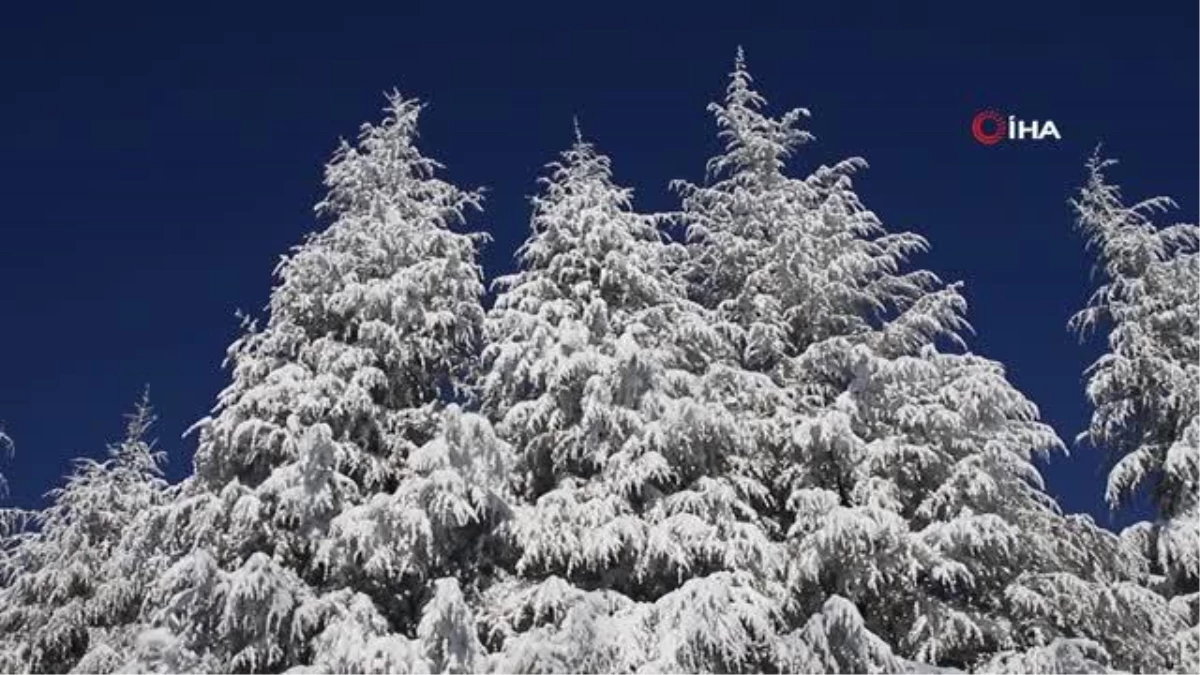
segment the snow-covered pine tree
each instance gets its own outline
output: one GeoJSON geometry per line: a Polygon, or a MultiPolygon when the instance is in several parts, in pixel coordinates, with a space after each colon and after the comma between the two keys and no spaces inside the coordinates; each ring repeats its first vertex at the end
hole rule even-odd
{"type": "Polygon", "coordinates": [[[1149,560],[1153,586],[1169,598],[1191,627],[1177,636],[1180,669],[1190,673],[1200,669],[1200,593],[1200,337],[1200,226],[1188,222],[1158,228],[1154,217],[1175,207],[1170,198],[1158,197],[1127,205],[1118,186],[1109,182],[1104,171],[1116,162],[1102,157],[1098,150],[1087,162],[1088,179],[1072,202],[1078,225],[1098,259],[1097,269],[1103,280],[1085,309],[1073,317],[1070,325],[1082,336],[1101,325],[1107,329],[1107,352],[1088,369],[1087,395],[1094,407],[1090,425],[1080,439],[1110,453],[1115,462],[1108,476],[1107,498],[1113,509],[1125,506],[1136,494],[1150,494],[1157,512],[1154,520],[1133,525],[1122,536],[1149,560]]]}
{"type": "Polygon", "coordinates": [[[78,667],[84,672],[97,672],[93,665],[106,669],[102,663],[79,663],[86,654],[111,652],[107,644],[115,638],[114,633],[137,613],[137,588],[128,593],[114,592],[123,580],[109,576],[110,564],[141,515],[161,503],[166,488],[161,469],[163,456],[146,437],[154,419],[147,393],[128,418],[125,439],[110,447],[105,461],[79,459],[63,487],[50,492],[51,504],[23,519],[26,527],[6,533],[2,545],[7,555],[0,573],[0,672],[67,672],[78,667]]]}
{"type": "Polygon", "coordinates": [[[1131,581],[1137,571],[1114,538],[1086,518],[1063,516],[1044,490],[1032,456],[1062,447],[1054,431],[1037,420],[1037,409],[1008,382],[999,363],[948,348],[962,345],[965,303],[956,286],[946,286],[928,270],[905,271],[908,257],[927,246],[916,234],[887,234],[878,218],[861,204],[850,181],[863,160],[850,159],[799,179],[787,175],[788,158],[811,136],[796,126],[808,113],[797,109],[777,118],[767,115],[739,51],[724,103],[711,105],[726,148],[710,162],[707,185],[679,183],[689,232],[691,295],[736,330],[738,366],[764,374],[789,394],[790,408],[775,411],[767,444],[775,454],[773,497],[790,551],[785,621],[795,629],[778,645],[777,666],[785,670],[862,671],[895,670],[909,661],[962,668],[1012,668],[1054,660],[1064,667],[1085,662],[1110,662],[1117,667],[1154,670],[1167,664],[1165,637],[1176,623],[1163,602],[1131,581]]]}
{"type": "Polygon", "coordinates": [[[472,669],[474,628],[462,600],[456,576],[471,584],[484,564],[492,521],[502,513],[508,450],[483,419],[453,405],[477,355],[483,318],[481,273],[475,257],[481,236],[452,230],[481,198],[434,176],[438,164],[420,153],[415,143],[420,103],[392,94],[382,123],[364,125],[356,145],[343,143],[325,170],[326,196],[316,209],[331,223],[292,251],[279,265],[265,328],[252,327],[228,349],[234,380],[221,394],[213,415],[200,422],[194,473],[175,502],[159,514],[157,531],[168,537],[156,546],[178,553],[152,590],[145,617],[153,629],[143,634],[132,669],[260,672],[307,666],[322,672],[400,672],[437,669],[472,669]],[[423,605],[440,617],[422,619],[423,605]]]}
{"type": "Polygon", "coordinates": [[[533,203],[532,234],[520,250],[521,271],[497,281],[502,289],[490,314],[482,395],[484,408],[517,451],[521,502],[508,526],[517,557],[510,578],[492,588],[483,601],[501,672],[737,672],[769,668],[778,608],[769,587],[783,568],[782,549],[772,541],[773,526],[759,515],[767,489],[754,475],[758,447],[751,428],[740,426],[729,408],[753,397],[762,386],[723,366],[730,358],[727,340],[700,307],[687,300],[683,283],[671,272],[682,261],[682,247],[664,242],[656,217],[637,213],[631,207],[631,191],[614,183],[609,160],[577,134],[576,142],[551,166],[533,203]]]}

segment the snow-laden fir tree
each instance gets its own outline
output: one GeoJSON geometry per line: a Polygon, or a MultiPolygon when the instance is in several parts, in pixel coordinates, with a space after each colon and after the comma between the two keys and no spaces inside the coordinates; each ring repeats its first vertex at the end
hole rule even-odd
{"type": "Polygon", "coordinates": [[[1169,636],[1179,622],[1160,599],[1137,584],[1137,562],[1088,518],[1064,516],[1044,490],[1032,457],[1062,447],[1052,429],[1038,421],[1038,410],[1007,381],[1001,364],[961,351],[965,302],[958,289],[925,270],[906,270],[909,256],[926,248],[924,239],[909,233],[889,234],[853,191],[852,176],[864,163],[858,158],[819,168],[803,179],[788,176],[788,158],[811,137],[796,125],[808,114],[801,109],[770,117],[739,53],[724,102],[712,106],[725,148],[709,165],[710,181],[704,185],[680,183],[689,230],[691,296],[715,314],[717,324],[733,324],[738,366],[767,376],[790,395],[767,423],[774,435],[763,441],[774,455],[773,515],[784,527],[789,552],[783,621],[794,628],[778,645],[777,666],[788,671],[894,671],[908,661],[973,669],[1039,668],[1050,660],[1066,669],[1082,663],[1153,671],[1169,665],[1169,636]]]}
{"type": "Polygon", "coordinates": [[[390,96],[383,123],[364,125],[356,144],[343,143],[325,170],[326,196],[316,208],[330,223],[281,260],[264,328],[252,327],[228,349],[234,381],[221,393],[214,414],[200,422],[195,471],[174,502],[158,514],[154,549],[175,551],[174,560],[153,586],[143,617],[150,627],[141,637],[130,669],[259,672],[307,666],[321,672],[471,671],[480,649],[463,598],[485,567],[491,525],[505,510],[500,494],[507,471],[507,449],[483,419],[454,405],[479,347],[483,317],[481,273],[475,257],[481,236],[452,230],[481,198],[434,176],[438,164],[420,153],[415,143],[420,104],[397,94],[390,96]]]}
{"type": "Polygon", "coordinates": [[[1096,153],[1088,160],[1088,179],[1072,202],[1080,228],[1097,257],[1102,282],[1087,307],[1072,319],[1072,325],[1081,335],[1102,325],[1107,331],[1107,351],[1088,369],[1087,395],[1094,407],[1090,427],[1081,437],[1096,447],[1110,452],[1115,462],[1108,476],[1107,499],[1113,508],[1123,507],[1138,494],[1149,494],[1156,510],[1155,520],[1131,526],[1122,536],[1150,561],[1153,583],[1186,618],[1190,628],[1177,636],[1179,667],[1191,673],[1200,668],[1200,631],[1198,627],[1200,570],[1200,278],[1200,227],[1190,222],[1157,227],[1154,217],[1175,207],[1170,198],[1158,197],[1127,205],[1118,186],[1108,182],[1104,171],[1115,162],[1096,153]]]}
{"type": "Polygon", "coordinates": [[[103,662],[105,654],[115,653],[108,645],[122,641],[121,629],[136,616],[140,590],[126,587],[124,579],[110,574],[112,561],[143,514],[161,504],[167,486],[161,471],[163,457],[146,437],[155,417],[145,395],[128,419],[125,440],[108,448],[107,460],[78,459],[64,486],[49,493],[50,505],[22,519],[25,527],[6,533],[2,545],[6,555],[0,573],[0,672],[54,672],[107,670],[113,665],[80,660],[91,654],[103,662]]]}
{"type": "Polygon", "coordinates": [[[520,250],[521,270],[497,281],[502,289],[489,316],[482,397],[485,409],[517,452],[521,501],[508,528],[515,555],[511,577],[491,589],[484,599],[490,645],[499,652],[494,664],[503,672],[737,672],[769,669],[779,607],[774,592],[784,563],[773,525],[761,515],[768,490],[756,467],[765,467],[752,427],[741,426],[732,409],[751,404],[764,385],[722,365],[731,359],[727,339],[698,305],[686,300],[684,284],[672,271],[682,262],[683,248],[665,242],[655,217],[634,212],[630,190],[614,183],[609,159],[577,135],[576,141],[549,170],[533,203],[532,234],[520,250]]]}

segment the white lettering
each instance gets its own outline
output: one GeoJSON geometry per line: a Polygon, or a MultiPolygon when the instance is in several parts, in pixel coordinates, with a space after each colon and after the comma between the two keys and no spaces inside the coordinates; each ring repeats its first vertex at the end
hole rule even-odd
{"type": "Polygon", "coordinates": [[[1018,120],[1016,130],[1016,138],[1022,139],[1029,138],[1038,138],[1039,128],[1037,119],[1029,122],[1018,120]]]}
{"type": "Polygon", "coordinates": [[[1036,137],[1040,140],[1052,135],[1055,140],[1061,140],[1061,136],[1055,124],[1052,120],[1047,120],[1041,128],[1039,135],[1036,137]]]}

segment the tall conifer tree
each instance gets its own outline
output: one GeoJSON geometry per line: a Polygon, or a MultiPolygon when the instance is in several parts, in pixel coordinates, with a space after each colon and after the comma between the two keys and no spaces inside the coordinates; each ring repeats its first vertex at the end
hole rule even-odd
{"type": "Polygon", "coordinates": [[[106,460],[78,459],[64,486],[49,493],[50,503],[44,510],[20,514],[23,526],[6,533],[0,546],[5,555],[0,573],[0,672],[66,672],[78,667],[87,672],[106,671],[119,665],[120,647],[126,636],[121,631],[136,616],[139,590],[123,587],[121,579],[110,574],[110,564],[144,513],[162,504],[167,488],[161,469],[163,458],[146,436],[154,420],[147,394],[129,417],[124,441],[109,447],[106,460]]]}
{"type": "Polygon", "coordinates": [[[889,234],[853,191],[852,176],[864,163],[858,158],[820,167],[802,179],[789,176],[788,163],[794,151],[812,137],[796,126],[808,113],[797,109],[777,118],[768,116],[739,50],[724,103],[711,105],[726,148],[709,163],[710,181],[703,185],[680,184],[689,231],[692,296],[735,327],[737,366],[765,375],[788,394],[771,419],[775,503],[789,551],[786,623],[797,627],[784,642],[785,669],[856,671],[894,668],[903,660],[967,668],[998,668],[1045,659],[1156,669],[1167,664],[1162,636],[1176,623],[1160,601],[1133,582],[1137,573],[1116,540],[1086,518],[1064,516],[1044,490],[1033,457],[1062,447],[1055,433],[1038,419],[1038,410],[1007,381],[1002,365],[962,350],[965,303],[956,285],[944,285],[932,272],[908,269],[908,258],[928,245],[914,233],[889,234]]]}
{"type": "Polygon", "coordinates": [[[767,488],[751,478],[757,444],[728,406],[753,392],[753,387],[738,388],[737,373],[727,368],[729,344],[701,307],[686,299],[684,285],[671,271],[682,262],[683,249],[664,241],[656,218],[633,211],[630,191],[613,183],[609,160],[580,137],[551,169],[535,202],[531,236],[520,251],[522,270],[499,281],[504,288],[489,316],[488,371],[483,383],[483,403],[518,453],[523,500],[510,525],[517,556],[512,579],[496,587],[486,600],[490,632],[498,644],[502,671],[755,671],[769,666],[777,611],[769,586],[782,563],[771,523],[759,514],[767,488]]]}
{"type": "Polygon", "coordinates": [[[1086,393],[1094,407],[1090,426],[1080,438],[1110,453],[1114,463],[1108,477],[1107,498],[1113,508],[1125,507],[1138,493],[1151,496],[1156,518],[1130,527],[1122,536],[1150,562],[1151,585],[1165,595],[1190,627],[1176,636],[1178,667],[1190,673],[1200,668],[1200,606],[1200,350],[1200,227],[1191,222],[1156,227],[1154,217],[1176,206],[1163,196],[1128,205],[1104,172],[1115,163],[1096,153],[1087,163],[1088,179],[1072,202],[1079,227],[1097,257],[1097,269],[1102,281],[1088,305],[1070,323],[1081,335],[1102,325],[1107,331],[1107,351],[1089,368],[1086,393]]]}
{"type": "Polygon", "coordinates": [[[393,93],[383,123],[364,125],[355,146],[344,142],[325,171],[326,197],[316,208],[330,223],[280,262],[265,327],[250,329],[229,348],[234,382],[222,392],[213,415],[200,422],[194,475],[159,521],[178,557],[156,583],[146,612],[149,630],[134,667],[271,671],[299,665],[334,671],[394,671],[470,665],[475,648],[458,644],[453,658],[432,642],[461,618],[462,589],[452,577],[472,582],[494,520],[502,516],[507,450],[483,419],[454,406],[478,351],[483,317],[481,273],[475,257],[481,236],[453,230],[481,198],[433,176],[440,165],[422,155],[415,145],[419,103],[393,93]],[[445,621],[423,622],[424,608],[445,614],[445,621]]]}

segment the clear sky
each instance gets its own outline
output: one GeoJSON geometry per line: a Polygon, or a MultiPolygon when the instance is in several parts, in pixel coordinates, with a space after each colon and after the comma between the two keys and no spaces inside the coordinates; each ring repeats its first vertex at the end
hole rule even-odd
{"type": "MultiPolygon", "coordinates": [[[[15,503],[30,506],[59,480],[73,456],[97,455],[121,433],[122,419],[147,381],[160,414],[159,446],[170,453],[172,478],[187,474],[195,441],[180,434],[209,410],[228,375],[219,366],[237,327],[235,308],[257,311],[265,304],[276,259],[317,225],[310,209],[320,193],[321,168],[339,138],[380,117],[384,91],[393,87],[426,100],[421,146],[461,185],[488,187],[487,212],[470,223],[495,237],[483,260],[490,275],[511,268],[512,253],[528,231],[528,202],[541,167],[572,140],[571,116],[613,161],[618,180],[636,189],[640,209],[671,209],[678,204],[666,186],[672,178],[702,179],[705,159],[716,151],[715,127],[704,105],[721,95],[737,44],[745,45],[750,70],[775,109],[808,106],[816,141],[795,160],[798,171],[858,154],[872,166],[858,181],[861,196],[891,230],[909,229],[928,237],[934,249],[917,261],[950,281],[963,279],[976,335],[971,348],[1008,365],[1010,377],[1068,442],[1087,424],[1081,372],[1098,352],[1067,334],[1066,321],[1089,295],[1089,266],[1065,200],[1083,178],[1083,162],[1098,140],[1122,162],[1112,175],[1132,196],[1173,195],[1187,220],[1196,218],[1198,125],[1197,8],[1195,2],[959,2],[900,9],[893,3],[561,3],[473,9],[457,3],[311,3],[283,3],[11,3],[0,22],[0,421],[16,442],[16,455],[0,461],[15,503]],[[979,144],[970,135],[971,118],[986,107],[1027,119],[1054,119],[1062,142],[979,144]]],[[[1091,512],[1102,524],[1115,525],[1103,503],[1103,457],[1084,446],[1045,467],[1049,487],[1066,510],[1091,512]]]]}

